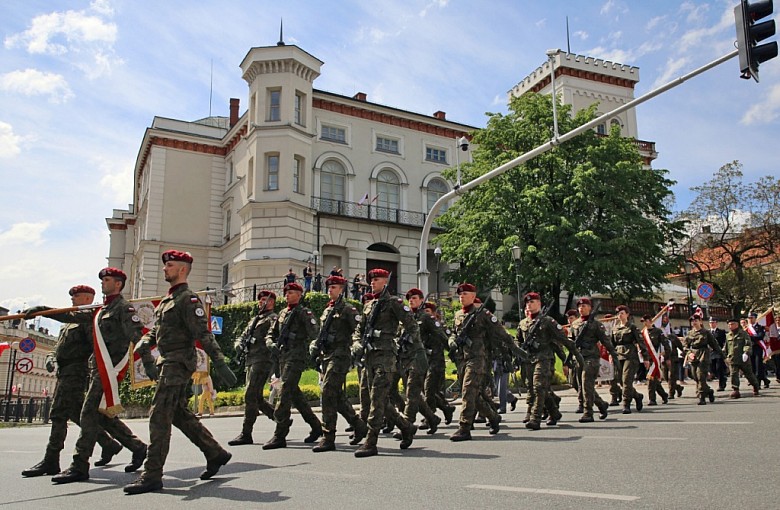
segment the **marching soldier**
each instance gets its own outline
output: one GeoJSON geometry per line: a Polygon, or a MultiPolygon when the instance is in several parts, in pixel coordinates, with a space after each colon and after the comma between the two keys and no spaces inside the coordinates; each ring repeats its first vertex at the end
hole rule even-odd
{"type": "Polygon", "coordinates": [[[493,314],[482,306],[475,306],[476,287],[469,283],[461,283],[456,289],[462,308],[455,313],[453,337],[450,342],[451,349],[458,351],[461,357],[462,383],[462,407],[458,429],[450,438],[453,442],[471,440],[471,431],[477,411],[487,419],[490,428],[489,433],[493,435],[497,434],[500,427],[501,417],[482,396],[485,383],[489,358],[488,343],[502,341],[511,343],[511,339],[493,314]]]}
{"type": "Polygon", "coordinates": [[[730,366],[732,391],[730,398],[735,399],[742,398],[739,389],[740,384],[739,377],[740,371],[744,374],[750,385],[753,386],[753,396],[759,396],[759,382],[752,370],[750,360],[751,340],[748,334],[741,326],[739,320],[735,318],[730,318],[728,322],[729,331],[726,336],[726,352],[724,357],[730,366]]]}
{"type": "Polygon", "coordinates": [[[118,376],[124,367],[130,344],[141,337],[141,324],[135,310],[124,298],[121,293],[127,278],[125,273],[117,268],[108,267],[100,270],[101,290],[105,297],[103,306],[96,314],[91,311],[72,312],[59,318],[62,322],[93,323],[94,344],[99,348],[90,359],[90,382],[80,414],[81,430],[71,465],[64,471],[52,477],[52,482],[62,484],[89,480],[89,461],[99,434],[104,430],[133,452],[131,463],[125,467],[125,472],[133,472],[141,466],[147,452],[147,447],[116,415],[121,409],[118,393],[118,376]],[[105,399],[106,409],[100,406],[105,399]]]}
{"type": "Polygon", "coordinates": [[[367,274],[375,298],[366,303],[363,314],[353,336],[353,352],[357,356],[363,355],[365,360],[366,380],[370,393],[370,408],[367,422],[368,433],[364,443],[356,450],[354,455],[359,458],[377,455],[377,439],[386,415],[389,421],[399,426],[402,434],[401,449],[407,449],[412,443],[417,427],[396,410],[389,402],[390,385],[397,366],[395,337],[400,323],[414,338],[419,336],[417,325],[411,314],[408,306],[404,306],[402,299],[391,296],[387,290],[390,273],[383,269],[373,269],[367,274]]]}
{"type": "Polygon", "coordinates": [[[648,354],[644,343],[640,337],[638,330],[634,324],[629,322],[630,312],[629,308],[623,304],[616,308],[618,320],[612,330],[613,342],[622,366],[623,408],[623,414],[631,414],[631,401],[635,402],[637,411],[641,411],[643,407],[643,396],[635,389],[633,385],[639,363],[639,353],[641,352],[645,367],[649,367],[648,354]]]}
{"type": "Polygon", "coordinates": [[[277,320],[278,316],[274,311],[276,294],[269,290],[262,290],[257,295],[259,311],[244,331],[236,344],[236,352],[242,352],[245,357],[246,372],[245,409],[242,430],[238,436],[227,443],[232,446],[253,444],[252,431],[260,411],[273,421],[274,408],[263,396],[263,390],[273,370],[274,364],[273,356],[265,341],[266,336],[273,323],[277,320]]]}
{"type": "MultiPolygon", "coordinates": [[[[550,364],[554,357],[554,344],[565,346],[576,358],[579,366],[584,366],[584,359],[571,341],[564,336],[561,325],[551,318],[541,314],[541,296],[535,292],[530,292],[525,295],[524,300],[527,315],[520,323],[518,327],[518,339],[523,356],[527,359],[526,363],[530,363],[529,368],[532,374],[527,377],[532,380],[533,390],[532,406],[530,410],[530,419],[525,425],[528,430],[539,430],[543,410],[550,397],[550,383],[551,375],[550,364]]],[[[553,404],[548,411],[551,419],[550,425],[556,424],[561,415],[553,404]]]]}
{"type": "Polygon", "coordinates": [[[265,337],[269,348],[276,348],[280,351],[279,360],[281,383],[280,396],[274,412],[276,427],[273,437],[261,447],[266,450],[286,447],[286,439],[293,421],[290,417],[292,405],[296,407],[304,420],[311,428],[310,434],[304,439],[305,444],[313,443],[322,436],[322,424],[312,410],[299,387],[300,378],[305,367],[309,343],[317,337],[319,329],[316,319],[310,310],[300,303],[304,288],[298,283],[287,283],[283,288],[288,307],[283,309],[265,337]]]}
{"type": "MultiPolygon", "coordinates": [[[[66,324],[61,327],[58,340],[52,353],[47,356],[45,365],[48,372],[52,372],[56,369],[57,382],[50,411],[51,429],[43,461],[21,472],[23,477],[30,477],[59,474],[60,470],[59,458],[67,435],[67,420],[80,425],[80,414],[83,404],[89,376],[88,361],[93,351],[92,325],[87,323],[79,324],[66,324]]],[[[102,447],[101,459],[95,462],[96,466],[107,465],[115,455],[122,450],[122,445],[110,437],[105,431],[101,430],[97,436],[97,441],[102,447]]],[[[76,285],[69,290],[73,306],[90,305],[94,301],[95,289],[86,285],[76,285]]],[[[50,308],[42,306],[29,309],[26,313],[30,314],[50,308]]],[[[57,314],[47,316],[55,320],[59,320],[57,314]]]]}
{"type": "MultiPolygon", "coordinates": [[[[611,342],[607,336],[603,324],[591,317],[592,303],[588,297],[582,297],[577,302],[579,317],[570,324],[570,338],[585,359],[579,376],[580,384],[578,395],[583,414],[579,419],[580,423],[594,422],[593,409],[594,403],[599,411],[599,419],[607,419],[609,404],[603,400],[595,389],[595,383],[600,371],[601,361],[601,352],[599,348],[599,342],[612,356],[613,364],[617,365],[618,356],[611,342]]],[[[617,375],[617,366],[615,366],[615,374],[617,375]]]]}
{"type": "Polygon", "coordinates": [[[445,424],[451,424],[455,408],[448,403],[443,391],[443,387],[445,380],[446,363],[444,353],[448,346],[448,332],[435,316],[437,307],[435,303],[428,302],[423,304],[423,312],[427,314],[430,320],[424,319],[423,323],[427,325],[424,333],[421,327],[421,337],[428,356],[428,369],[425,380],[424,389],[425,401],[432,410],[439,409],[443,412],[445,424]]]}
{"type": "Polygon", "coordinates": [[[356,414],[346,395],[344,388],[347,373],[351,365],[351,337],[361,316],[356,308],[347,302],[344,297],[347,280],[339,276],[330,276],[325,283],[330,299],[320,321],[322,326],[317,340],[310,344],[310,353],[316,364],[321,364],[320,370],[323,374],[321,397],[323,437],[318,445],[313,448],[312,452],[322,452],[336,450],[335,441],[337,417],[339,413],[347,420],[354,432],[351,444],[358,445],[367,433],[367,426],[356,414]]]}
{"type": "Polygon", "coordinates": [[[684,387],[678,383],[678,376],[681,370],[683,360],[680,357],[679,352],[684,351],[684,347],[678,336],[671,331],[665,338],[665,352],[667,357],[663,366],[664,375],[667,379],[669,391],[668,390],[669,399],[675,399],[675,392],[677,397],[681,397],[684,387]]]}
{"type": "Polygon", "coordinates": [[[707,330],[703,328],[703,318],[699,315],[695,315],[690,318],[692,328],[685,339],[686,354],[689,357],[697,384],[697,396],[699,399],[698,405],[706,405],[706,397],[712,403],[715,399],[714,391],[707,385],[707,377],[709,372],[710,362],[710,351],[711,349],[723,355],[723,352],[712,334],[707,330]]]}
{"type": "Polygon", "coordinates": [[[653,406],[657,405],[657,395],[661,396],[663,404],[668,404],[669,396],[664,390],[661,381],[660,362],[661,354],[665,348],[661,349],[665,342],[663,330],[653,325],[652,315],[644,315],[642,319],[644,326],[643,335],[646,333],[654,352],[653,354],[648,351],[649,356],[655,355],[656,369],[647,373],[648,385],[648,405],[653,406]]]}
{"type": "Polygon", "coordinates": [[[420,289],[412,288],[406,294],[412,315],[418,327],[418,335],[414,336],[404,328],[399,339],[399,364],[404,377],[404,384],[406,396],[406,404],[404,410],[404,415],[410,422],[414,424],[418,410],[423,416],[428,427],[427,434],[435,434],[441,421],[424,399],[423,393],[426,375],[429,368],[428,360],[422,338],[423,337],[430,343],[429,337],[440,331],[433,320],[421,307],[425,296],[420,289]]]}
{"type": "Polygon", "coordinates": [[[200,475],[201,480],[209,480],[233,457],[214,438],[188,407],[188,390],[197,365],[197,358],[195,342],[199,340],[203,348],[212,360],[218,385],[232,387],[237,381],[235,375],[227,366],[219,346],[209,328],[208,319],[200,299],[188,286],[187,279],[191,271],[193,259],[189,253],[170,249],[161,255],[165,280],[170,284],[168,293],[155,308],[155,325],[139,342],[135,350],[141,357],[147,376],[157,382],[149,419],[150,445],[143,472],[137,480],[122,489],[128,494],[139,494],[163,489],[163,469],[169,449],[172,424],[180,429],[205,455],[207,462],[206,468],[200,475]],[[156,361],[150,352],[156,344],[159,354],[156,361]]]}

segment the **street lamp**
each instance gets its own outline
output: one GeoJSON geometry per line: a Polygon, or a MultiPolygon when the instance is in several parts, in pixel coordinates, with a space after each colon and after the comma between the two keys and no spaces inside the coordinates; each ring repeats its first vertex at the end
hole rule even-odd
{"type": "Polygon", "coordinates": [[[440,295],[440,262],[442,254],[442,249],[438,245],[434,250],[434,254],[436,258],[437,263],[436,274],[436,285],[437,303],[440,295]]]}
{"type": "Polygon", "coordinates": [[[774,274],[771,270],[768,270],[763,273],[763,278],[765,282],[768,286],[770,300],[770,304],[773,309],[774,303],[772,289],[773,280],[774,274]]]}
{"type": "Polygon", "coordinates": [[[517,299],[518,305],[518,322],[522,318],[521,313],[521,299],[520,278],[519,271],[522,258],[522,250],[519,246],[515,245],[511,249],[511,255],[514,263],[516,280],[517,299]]]}
{"type": "MultiPolygon", "coordinates": [[[[684,263],[684,268],[686,276],[686,283],[688,296],[689,314],[689,318],[693,313],[693,299],[691,285],[691,274],[693,269],[693,265],[690,261],[686,259],[684,263]]],[[[689,321],[690,324],[690,318],[689,321]]]]}

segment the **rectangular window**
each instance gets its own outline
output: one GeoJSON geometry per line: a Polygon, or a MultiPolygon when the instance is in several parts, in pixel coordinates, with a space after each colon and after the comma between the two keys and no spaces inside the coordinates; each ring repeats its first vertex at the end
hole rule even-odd
{"type": "Polygon", "coordinates": [[[231,236],[231,223],[232,219],[231,210],[228,208],[225,212],[225,219],[224,236],[224,240],[226,241],[230,240],[231,236]]]}
{"type": "Polygon", "coordinates": [[[303,193],[301,179],[301,172],[302,164],[301,159],[296,156],[293,159],[292,178],[293,176],[293,192],[298,193],[303,193]]]}
{"type": "Polygon", "coordinates": [[[279,189],[279,155],[269,155],[267,158],[267,173],[268,177],[267,184],[267,190],[271,191],[279,189]]]}
{"type": "Polygon", "coordinates": [[[268,121],[279,121],[281,118],[281,113],[280,109],[281,105],[281,90],[270,90],[268,96],[269,104],[268,117],[268,121]]]}
{"type": "Polygon", "coordinates": [[[376,141],[376,150],[379,151],[392,153],[399,154],[399,144],[398,140],[382,137],[377,136],[376,141]]]}
{"type": "Polygon", "coordinates": [[[295,97],[294,112],[294,122],[299,125],[304,126],[305,124],[304,113],[303,109],[305,104],[304,95],[296,91],[295,97]]]}
{"type": "Polygon", "coordinates": [[[445,149],[441,149],[430,147],[426,147],[426,161],[445,164],[447,163],[447,152],[445,149]]]}
{"type": "Polygon", "coordinates": [[[253,196],[254,186],[254,158],[250,158],[247,171],[247,198],[251,198],[253,196]]]}
{"type": "Polygon", "coordinates": [[[227,176],[227,184],[228,186],[233,183],[234,173],[234,169],[232,161],[230,161],[229,163],[228,161],[227,176]]]}
{"type": "Polygon", "coordinates": [[[229,265],[225,263],[222,267],[222,286],[223,288],[228,285],[229,271],[229,265]]]}
{"type": "Polygon", "coordinates": [[[323,125],[322,124],[320,138],[323,140],[332,141],[342,143],[346,143],[346,130],[343,128],[333,126],[323,125]]]}

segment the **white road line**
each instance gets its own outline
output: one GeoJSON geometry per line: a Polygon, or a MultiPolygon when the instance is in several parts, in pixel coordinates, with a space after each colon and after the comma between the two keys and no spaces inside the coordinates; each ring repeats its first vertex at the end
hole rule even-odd
{"type": "MultiPolygon", "coordinates": [[[[687,421],[682,420],[678,421],[654,421],[653,424],[662,425],[751,425],[755,422],[739,421],[687,421]]],[[[646,423],[642,420],[620,420],[620,423],[646,423]]]]}
{"type": "Polygon", "coordinates": [[[598,436],[582,436],[583,439],[598,439],[621,440],[626,440],[649,441],[684,441],[688,438],[678,437],[638,437],[618,436],[614,436],[600,435],[598,436]]]}
{"type": "Polygon", "coordinates": [[[313,471],[306,470],[286,469],[282,468],[281,473],[289,473],[298,474],[306,476],[315,476],[333,478],[346,478],[355,479],[362,478],[362,475],[356,474],[331,472],[313,471]]]}
{"type": "Polygon", "coordinates": [[[465,488],[511,492],[557,495],[579,497],[601,499],[624,501],[635,501],[641,498],[637,496],[632,496],[601,493],[595,493],[549,489],[528,488],[504,486],[482,485],[469,485],[465,488]]]}

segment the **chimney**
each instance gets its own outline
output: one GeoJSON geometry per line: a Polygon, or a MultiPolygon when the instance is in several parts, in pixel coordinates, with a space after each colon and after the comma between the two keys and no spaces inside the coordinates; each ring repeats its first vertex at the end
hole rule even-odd
{"type": "Polygon", "coordinates": [[[434,111],[433,117],[439,120],[446,120],[446,112],[440,110],[435,112],[434,111]]]}
{"type": "Polygon", "coordinates": [[[357,92],[353,97],[353,99],[355,99],[359,101],[366,102],[367,100],[367,94],[362,92],[357,92]]]}
{"type": "Polygon", "coordinates": [[[230,111],[229,124],[231,128],[237,124],[239,116],[239,109],[240,99],[236,98],[230,98],[230,111]]]}

